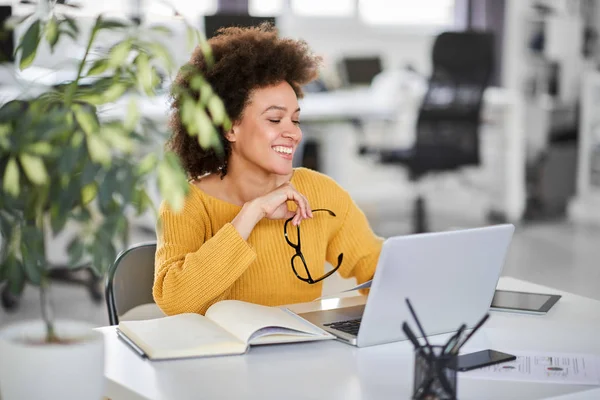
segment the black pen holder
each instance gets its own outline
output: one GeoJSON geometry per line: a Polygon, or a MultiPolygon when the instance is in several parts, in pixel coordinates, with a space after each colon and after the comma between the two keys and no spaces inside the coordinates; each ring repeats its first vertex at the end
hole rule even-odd
{"type": "Polygon", "coordinates": [[[433,353],[432,355],[428,347],[424,346],[415,350],[414,364],[414,378],[413,395],[412,399],[417,400],[457,400],[457,370],[458,356],[450,354],[442,354],[443,346],[431,346],[433,353]]]}

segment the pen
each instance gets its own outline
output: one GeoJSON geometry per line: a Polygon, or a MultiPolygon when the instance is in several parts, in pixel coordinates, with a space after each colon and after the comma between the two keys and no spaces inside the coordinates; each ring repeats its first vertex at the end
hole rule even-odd
{"type": "Polygon", "coordinates": [[[425,341],[427,347],[431,356],[433,356],[434,355],[432,346],[431,345],[428,340],[425,332],[419,320],[416,315],[416,314],[408,298],[404,298],[410,311],[425,341]]]}
{"type": "Polygon", "coordinates": [[[403,322],[402,328],[405,333],[407,337],[413,344],[415,348],[415,349],[419,349],[421,347],[419,342],[418,340],[411,329],[407,323],[408,322],[403,322]]]}
{"type": "Polygon", "coordinates": [[[460,344],[458,347],[457,351],[466,343],[481,326],[486,322],[489,317],[489,313],[486,313],[483,318],[479,321],[473,329],[460,344]]]}
{"type": "MultiPolygon", "coordinates": [[[[455,354],[457,353],[459,348],[458,344],[459,344],[462,334],[466,328],[466,324],[462,324],[459,329],[456,333],[448,342],[447,347],[450,343],[454,342],[452,346],[448,347],[448,350],[450,354],[455,354]]],[[[446,347],[445,346],[444,351],[445,352],[446,351],[446,347]]]]}
{"type": "MultiPolygon", "coordinates": [[[[407,337],[413,344],[416,350],[422,349],[422,348],[417,338],[410,327],[407,323],[403,321],[402,328],[405,333],[407,337]]],[[[415,398],[420,398],[420,397],[424,391],[428,391],[430,387],[434,380],[433,375],[427,379],[423,381],[419,387],[416,392],[415,398]]],[[[424,353],[423,353],[426,358],[428,356],[424,353]]],[[[428,362],[431,363],[431,358],[428,362]]],[[[433,357],[433,354],[430,355],[433,357]]]]}

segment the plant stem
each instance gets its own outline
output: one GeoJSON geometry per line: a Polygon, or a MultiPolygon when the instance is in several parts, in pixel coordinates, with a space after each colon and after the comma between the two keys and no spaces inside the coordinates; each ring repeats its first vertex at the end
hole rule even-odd
{"type": "Polygon", "coordinates": [[[100,23],[100,16],[92,28],[88,42],[86,48],[84,55],[78,67],[78,70],[76,78],[70,85],[66,93],[65,104],[68,109],[73,101],[73,97],[78,86],[80,80],[82,76],[83,69],[85,65],[93,43],[94,43],[96,35],[98,31],[99,21],[100,23]]]}
{"type": "MultiPolygon", "coordinates": [[[[45,343],[57,343],[59,340],[56,334],[54,326],[54,319],[51,300],[49,293],[50,285],[48,276],[47,265],[37,265],[36,267],[41,269],[40,292],[40,303],[42,316],[46,329],[46,334],[45,343]]],[[[42,249],[43,260],[38,260],[37,263],[46,263],[46,261],[44,219],[43,207],[39,206],[36,213],[36,226],[42,235],[42,241],[41,245],[42,249]]]]}
{"type": "Polygon", "coordinates": [[[51,300],[49,294],[49,290],[50,288],[47,276],[43,276],[40,286],[40,300],[42,316],[46,329],[46,337],[45,339],[46,343],[55,343],[59,341],[55,331],[54,324],[54,316],[53,316],[51,300]]]}

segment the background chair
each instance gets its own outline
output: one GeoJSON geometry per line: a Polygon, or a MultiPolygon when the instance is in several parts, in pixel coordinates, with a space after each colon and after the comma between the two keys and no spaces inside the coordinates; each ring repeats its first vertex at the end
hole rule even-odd
{"type": "MultiPolygon", "coordinates": [[[[397,164],[407,167],[411,181],[418,181],[426,175],[431,173],[453,171],[461,167],[480,164],[479,133],[484,92],[490,81],[492,75],[494,62],[494,39],[492,33],[485,32],[465,31],[467,32],[446,32],[439,35],[434,42],[432,53],[432,73],[428,81],[428,86],[420,107],[417,119],[415,141],[413,147],[408,149],[385,149],[378,151],[380,162],[386,164],[397,164]]],[[[415,233],[426,232],[428,228],[424,199],[420,191],[415,200],[413,212],[413,229],[415,233]]]]}
{"type": "MultiPolygon", "coordinates": [[[[154,278],[154,264],[156,248],[156,242],[150,242],[136,245],[120,253],[109,270],[106,282],[105,294],[110,324],[115,325],[119,323],[119,319],[127,312],[138,306],[148,304],[154,304],[152,293],[154,278]]],[[[149,318],[160,316],[157,305],[150,314],[149,318]]]]}

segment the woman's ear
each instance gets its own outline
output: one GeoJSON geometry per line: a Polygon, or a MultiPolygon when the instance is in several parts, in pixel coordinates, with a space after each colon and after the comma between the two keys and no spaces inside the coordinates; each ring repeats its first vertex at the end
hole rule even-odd
{"type": "Polygon", "coordinates": [[[232,123],[231,129],[227,132],[225,134],[225,139],[231,143],[236,142],[236,138],[239,128],[238,123],[234,122],[235,123],[232,123]]]}

